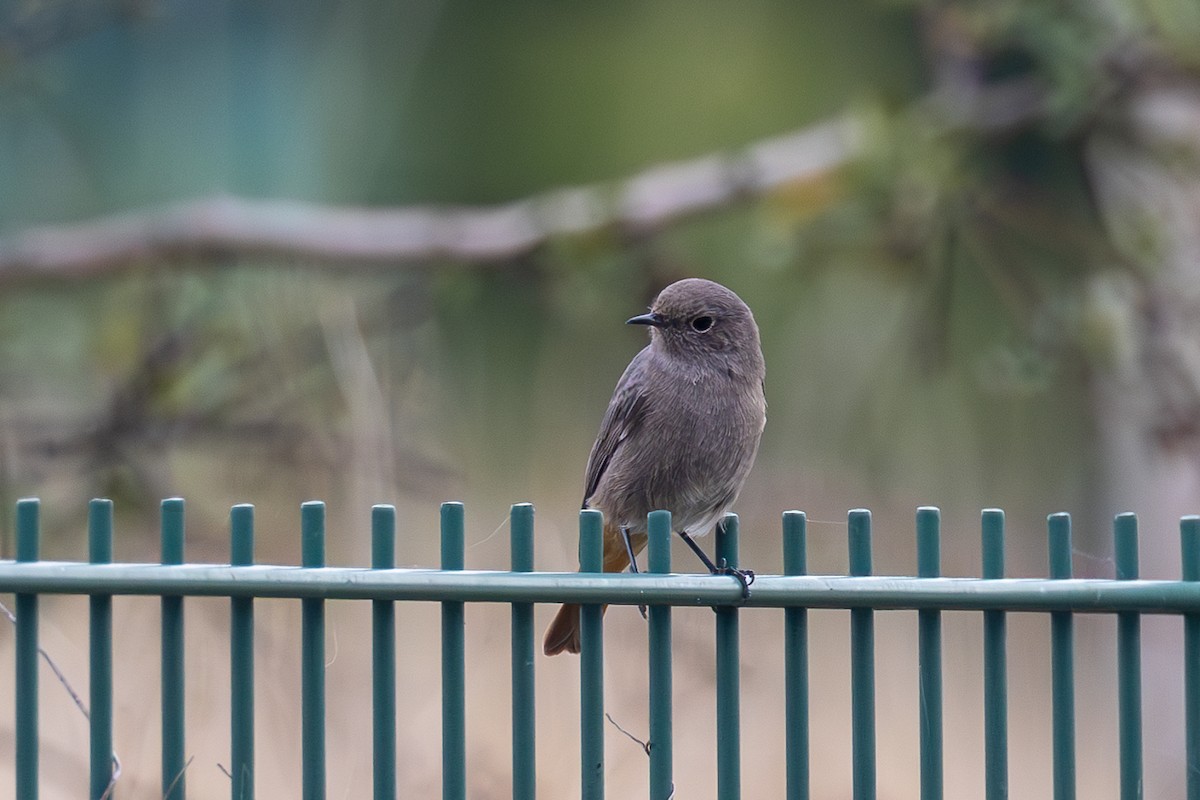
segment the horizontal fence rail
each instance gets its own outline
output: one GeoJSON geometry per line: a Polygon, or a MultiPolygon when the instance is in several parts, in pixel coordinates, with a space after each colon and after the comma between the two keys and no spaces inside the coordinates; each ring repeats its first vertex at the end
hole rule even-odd
{"type": "MultiPolygon", "coordinates": [[[[38,658],[51,659],[39,645],[39,598],[50,593],[89,596],[90,798],[102,800],[120,795],[120,766],[113,737],[113,596],[154,595],[161,599],[161,797],[186,798],[185,597],[224,597],[230,600],[230,796],[250,800],[256,795],[254,605],[256,598],[289,598],[300,602],[302,795],[307,800],[326,797],[325,601],[371,600],[372,717],[373,797],[397,797],[396,601],[427,601],[441,603],[442,798],[464,800],[468,794],[465,603],[491,602],[511,605],[512,797],[531,800],[537,792],[534,603],[580,603],[580,794],[587,800],[605,796],[604,604],[648,606],[649,786],[653,800],[674,797],[671,607],[710,606],[715,612],[716,796],[722,800],[741,798],[740,615],[744,609],[784,608],[786,798],[808,800],[811,791],[808,610],[850,610],[851,767],[854,800],[874,800],[877,790],[875,613],[886,609],[917,612],[919,778],[921,800],[944,798],[942,611],[982,611],[984,768],[979,780],[987,800],[1009,797],[1007,614],[1038,611],[1050,617],[1052,797],[1065,800],[1076,797],[1075,614],[1096,613],[1115,615],[1120,799],[1143,797],[1141,657],[1141,615],[1180,615],[1184,631],[1183,665],[1187,798],[1200,800],[1200,516],[1181,519],[1182,580],[1146,580],[1139,577],[1137,519],[1125,513],[1114,520],[1114,579],[1072,578],[1071,518],[1057,513],[1047,520],[1047,579],[1005,579],[1003,512],[988,508],[981,517],[982,578],[942,576],[940,514],[931,506],[917,510],[917,577],[873,575],[871,515],[862,509],[848,515],[849,576],[808,575],[805,515],[789,511],[782,516],[783,575],[756,575],[748,597],[737,575],[671,574],[671,515],[655,511],[648,520],[648,572],[605,575],[601,555],[603,522],[597,510],[580,513],[580,573],[534,573],[534,509],[526,503],[512,507],[510,571],[465,570],[462,504],[442,505],[440,569],[395,569],[396,509],[381,505],[372,510],[370,568],[325,567],[325,508],[321,502],[304,503],[300,516],[302,567],[254,564],[254,512],[247,504],[230,510],[230,565],[186,564],[183,500],[163,501],[161,564],[112,563],[113,504],[99,499],[88,507],[88,563],[40,560],[38,501],[25,499],[16,505],[16,560],[0,560],[0,592],[15,594],[15,797],[37,800],[39,788],[38,658]]],[[[717,530],[716,562],[733,571],[738,565],[738,520],[729,514],[717,530]]]]}
{"type": "Polygon", "coordinates": [[[750,598],[743,600],[741,586],[734,578],[692,574],[521,573],[473,570],[446,572],[417,569],[373,570],[328,567],[316,569],[276,566],[230,567],[202,565],[169,566],[138,564],[96,566],[71,562],[20,563],[0,559],[0,592],[52,594],[165,595],[269,598],[526,603],[570,603],[623,605],[720,606],[766,608],[1054,612],[1171,614],[1200,614],[1200,583],[1186,581],[1079,579],[1006,579],[755,575],[750,598]]]}

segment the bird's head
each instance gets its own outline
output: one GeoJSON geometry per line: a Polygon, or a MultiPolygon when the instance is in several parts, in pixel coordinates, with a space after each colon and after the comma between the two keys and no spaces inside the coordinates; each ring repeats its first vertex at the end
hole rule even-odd
{"type": "Polygon", "coordinates": [[[649,313],[633,317],[626,323],[650,326],[652,342],[672,354],[697,354],[702,357],[748,353],[751,359],[761,360],[758,328],[749,307],[733,292],[720,284],[705,279],[689,278],[672,283],[661,291],[651,305],[649,313]]]}

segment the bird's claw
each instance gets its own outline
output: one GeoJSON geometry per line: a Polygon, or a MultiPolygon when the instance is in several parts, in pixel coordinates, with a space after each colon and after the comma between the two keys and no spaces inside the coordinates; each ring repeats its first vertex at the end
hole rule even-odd
{"type": "Polygon", "coordinates": [[[741,604],[746,603],[751,595],[750,588],[756,577],[753,570],[745,569],[741,569],[729,566],[723,558],[717,574],[729,575],[735,578],[741,586],[742,591],[741,604]]]}

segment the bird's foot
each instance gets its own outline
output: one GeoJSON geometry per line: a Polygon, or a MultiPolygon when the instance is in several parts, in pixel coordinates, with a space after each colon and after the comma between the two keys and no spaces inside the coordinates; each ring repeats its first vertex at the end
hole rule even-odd
{"type": "Polygon", "coordinates": [[[741,603],[743,604],[748,601],[751,593],[750,588],[754,581],[756,576],[753,570],[730,567],[723,558],[721,564],[715,574],[720,574],[733,576],[740,584],[742,591],[741,603]]]}

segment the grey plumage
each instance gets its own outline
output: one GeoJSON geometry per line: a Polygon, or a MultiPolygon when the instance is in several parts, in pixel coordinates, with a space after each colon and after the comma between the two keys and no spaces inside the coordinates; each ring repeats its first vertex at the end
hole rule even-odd
{"type": "MultiPolygon", "coordinates": [[[[685,279],[664,288],[647,313],[628,321],[650,326],[651,341],[630,363],[617,385],[588,460],[583,507],[600,509],[605,515],[604,570],[622,571],[629,563],[620,532],[622,525],[630,531],[635,554],[644,547],[648,512],[659,509],[671,510],[674,530],[694,536],[707,534],[734,502],[753,464],[765,422],[764,365],[757,326],[749,308],[730,289],[703,279],[685,279]]],[[[546,633],[545,653],[578,652],[578,607],[564,606],[546,633]]]]}

